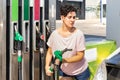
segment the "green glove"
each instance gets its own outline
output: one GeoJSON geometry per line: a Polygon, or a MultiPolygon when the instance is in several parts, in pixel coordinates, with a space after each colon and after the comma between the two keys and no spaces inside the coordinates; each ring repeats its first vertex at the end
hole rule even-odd
{"type": "Polygon", "coordinates": [[[61,62],[62,60],[62,51],[58,50],[57,49],[54,53],[55,57],[56,58],[60,60],[61,62]]]}

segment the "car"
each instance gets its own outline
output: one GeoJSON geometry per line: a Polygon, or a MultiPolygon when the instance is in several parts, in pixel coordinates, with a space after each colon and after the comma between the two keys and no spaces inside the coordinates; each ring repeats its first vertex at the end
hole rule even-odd
{"type": "Polygon", "coordinates": [[[99,66],[95,75],[93,79],[94,80],[120,80],[120,47],[118,48],[112,53],[104,60],[102,62],[99,66]]]}

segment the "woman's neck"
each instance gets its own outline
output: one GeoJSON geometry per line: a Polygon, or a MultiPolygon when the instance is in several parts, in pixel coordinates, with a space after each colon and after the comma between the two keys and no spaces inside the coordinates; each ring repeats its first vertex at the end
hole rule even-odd
{"type": "Polygon", "coordinates": [[[71,33],[75,31],[77,29],[74,27],[69,27],[62,25],[61,30],[64,32],[70,32],[71,33]]]}

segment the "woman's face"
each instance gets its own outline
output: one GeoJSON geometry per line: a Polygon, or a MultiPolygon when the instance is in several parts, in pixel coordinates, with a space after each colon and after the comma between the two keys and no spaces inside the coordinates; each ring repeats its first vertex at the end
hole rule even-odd
{"type": "Polygon", "coordinates": [[[68,16],[61,16],[62,22],[63,20],[63,25],[65,25],[67,27],[73,27],[76,19],[76,12],[70,12],[66,15],[68,16]]]}

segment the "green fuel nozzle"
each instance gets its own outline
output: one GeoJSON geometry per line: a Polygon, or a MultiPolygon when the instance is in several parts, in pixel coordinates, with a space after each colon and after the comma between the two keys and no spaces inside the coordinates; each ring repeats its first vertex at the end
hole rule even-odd
{"type": "MultiPolygon", "coordinates": [[[[54,63],[56,59],[59,59],[61,63],[62,61],[62,56],[64,52],[68,51],[72,51],[72,49],[69,49],[65,48],[64,50],[60,51],[61,50],[56,50],[54,53],[55,56],[54,63]]],[[[53,65],[52,63],[49,69],[49,71],[53,72],[54,70],[55,62],[53,65]]]]}
{"type": "Polygon", "coordinates": [[[22,56],[18,56],[17,58],[18,62],[22,62],[22,56]]]}
{"type": "Polygon", "coordinates": [[[23,38],[20,34],[20,33],[16,31],[15,34],[15,40],[18,41],[23,41],[23,38]]]}
{"type": "Polygon", "coordinates": [[[65,49],[61,51],[59,50],[57,50],[54,52],[55,58],[60,59],[58,60],[62,61],[62,54],[67,51],[71,51],[73,49],[69,49],[65,48],[65,49]]]}
{"type": "Polygon", "coordinates": [[[58,50],[57,49],[54,53],[55,57],[56,58],[60,60],[61,62],[62,60],[62,53],[63,55],[62,51],[58,50]]]}
{"type": "Polygon", "coordinates": [[[49,69],[50,72],[53,72],[54,70],[54,65],[52,63],[49,69]]]}

